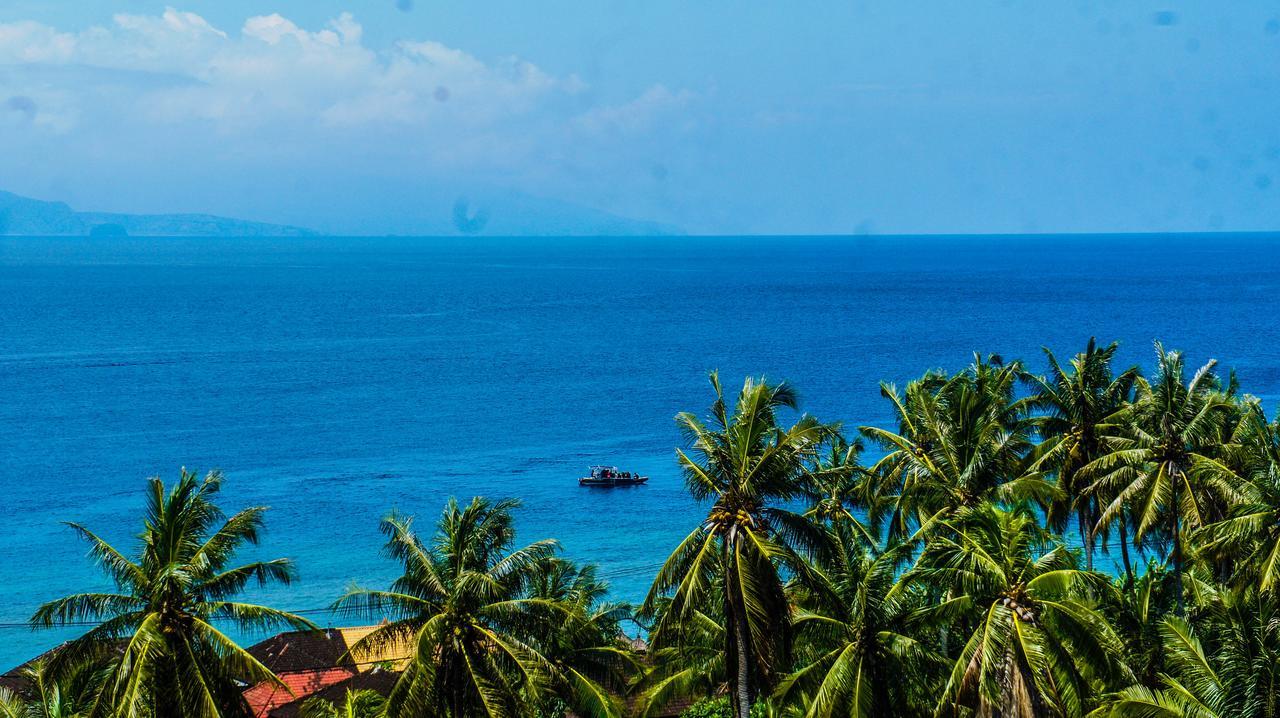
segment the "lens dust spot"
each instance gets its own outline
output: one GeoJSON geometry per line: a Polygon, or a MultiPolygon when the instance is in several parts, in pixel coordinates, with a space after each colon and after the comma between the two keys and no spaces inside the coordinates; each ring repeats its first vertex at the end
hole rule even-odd
{"type": "Polygon", "coordinates": [[[472,211],[468,199],[460,196],[455,202],[452,214],[455,227],[461,233],[470,235],[478,233],[483,230],[489,219],[489,211],[482,207],[472,211]]]}
{"type": "Polygon", "coordinates": [[[38,111],[37,105],[33,99],[27,96],[18,95],[10,97],[6,100],[4,106],[7,111],[22,115],[29,121],[34,119],[38,111]]]}
{"type": "Polygon", "coordinates": [[[1272,183],[1272,180],[1270,176],[1266,174],[1259,174],[1254,181],[1254,185],[1259,189],[1266,189],[1270,187],[1272,183]]]}
{"type": "Polygon", "coordinates": [[[395,4],[396,8],[402,12],[409,12],[413,10],[414,5],[413,0],[396,0],[395,4]]]}
{"type": "Polygon", "coordinates": [[[1171,10],[1162,10],[1154,14],[1153,19],[1154,24],[1158,26],[1175,26],[1178,22],[1178,17],[1177,13],[1171,10]]]}
{"type": "Polygon", "coordinates": [[[445,86],[441,85],[436,87],[433,93],[433,98],[438,102],[447,102],[451,96],[451,91],[445,86]]]}
{"type": "Polygon", "coordinates": [[[1211,165],[1210,161],[1206,158],[1202,156],[1198,156],[1192,161],[1193,168],[1199,172],[1206,172],[1210,169],[1211,165]]]}
{"type": "Polygon", "coordinates": [[[1276,35],[1280,35],[1280,18],[1272,18],[1266,22],[1264,29],[1267,35],[1275,36],[1276,35]]]}

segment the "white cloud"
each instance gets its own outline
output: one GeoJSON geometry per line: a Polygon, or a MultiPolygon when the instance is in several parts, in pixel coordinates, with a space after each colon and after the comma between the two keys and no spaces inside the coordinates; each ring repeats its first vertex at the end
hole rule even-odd
{"type": "Polygon", "coordinates": [[[167,8],[160,17],[120,14],[114,16],[114,21],[119,28],[136,33],[143,36],[158,37],[170,36],[191,38],[212,35],[226,39],[226,34],[210,25],[205,19],[194,13],[176,11],[172,8],[167,8]]]}
{"type": "Polygon", "coordinates": [[[576,125],[590,133],[640,133],[652,129],[653,124],[665,116],[688,105],[695,97],[688,89],[675,92],[660,84],[651,87],[638,97],[620,105],[599,107],[585,112],[575,119],[576,125]]]}
{"type": "Polygon", "coordinates": [[[30,21],[23,21],[14,23],[0,24],[0,63],[7,64],[34,63],[67,63],[75,56],[77,37],[67,33],[61,33],[50,27],[30,21]]]}
{"type": "MultiPolygon", "coordinates": [[[[556,77],[520,57],[506,57],[488,61],[435,41],[403,41],[381,52],[364,46],[361,25],[346,12],[316,31],[305,29],[279,14],[249,17],[237,33],[220,30],[198,15],[169,8],[158,16],[117,14],[110,25],[70,33],[33,22],[0,24],[0,66],[16,67],[59,66],[164,76],[186,82],[154,83],[135,76],[84,73],[77,85],[58,88],[95,104],[102,100],[93,89],[111,83],[118,101],[72,112],[91,122],[94,115],[115,109],[155,123],[212,122],[223,135],[263,126],[350,128],[371,125],[491,126],[506,121],[540,119],[552,122],[569,122],[575,113],[583,113],[577,125],[592,132],[611,126],[636,130],[651,122],[663,107],[676,107],[685,96],[657,86],[630,103],[611,108],[585,109],[568,101],[582,94],[586,85],[576,76],[556,77]]],[[[22,73],[7,73],[0,91],[22,92],[22,73]]]]}
{"type": "Polygon", "coordinates": [[[385,47],[369,47],[358,19],[346,12],[319,27],[304,27],[277,13],[247,18],[238,28],[218,28],[199,15],[170,8],[157,15],[119,14],[103,25],[71,32],[35,22],[0,23],[0,157],[0,186],[13,189],[45,183],[54,195],[111,194],[189,196],[192,191],[257,196],[270,177],[299,188],[319,177],[336,178],[326,191],[341,200],[376,186],[500,188],[581,201],[603,189],[623,194],[615,168],[647,179],[665,143],[680,135],[693,95],[658,84],[618,102],[619,88],[591,89],[577,74],[556,74],[515,55],[485,58],[431,39],[407,39],[385,47]]]}

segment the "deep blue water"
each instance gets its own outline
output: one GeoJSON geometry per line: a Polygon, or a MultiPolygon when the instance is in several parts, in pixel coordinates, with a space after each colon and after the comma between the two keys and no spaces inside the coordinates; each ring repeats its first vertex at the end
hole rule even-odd
{"type": "MultiPolygon", "coordinates": [[[[655,565],[698,520],[698,507],[685,497],[673,458],[675,412],[708,406],[707,370],[718,367],[730,388],[748,373],[793,381],[811,414],[853,425],[890,421],[877,382],[907,380],[932,367],[960,368],[978,351],[1025,358],[1039,368],[1042,344],[1064,355],[1080,350],[1091,335],[1122,342],[1122,361],[1150,366],[1153,338],[1186,350],[1193,365],[1213,356],[1237,371],[1245,389],[1274,403],[1280,392],[1280,236],[965,238],[483,239],[0,239],[0,586],[0,624],[24,621],[45,599],[104,585],[63,520],[76,520],[125,545],[137,531],[145,476],[173,477],[180,466],[226,471],[225,506],[271,505],[262,556],[291,556],[301,571],[300,583],[254,596],[294,610],[326,606],[352,581],[382,587],[396,568],[379,554],[378,519],[394,506],[430,525],[449,496],[519,496],[521,540],[558,537],[569,556],[598,562],[622,599],[640,600],[655,565]],[[613,463],[653,475],[649,487],[613,491],[580,489],[574,480],[590,463],[613,463]]],[[[67,636],[0,626],[0,670],[67,636]]]]}

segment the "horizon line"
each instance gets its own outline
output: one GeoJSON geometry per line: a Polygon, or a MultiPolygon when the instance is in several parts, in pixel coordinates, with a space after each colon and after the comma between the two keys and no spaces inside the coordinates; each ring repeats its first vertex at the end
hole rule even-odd
{"type": "Polygon", "coordinates": [[[588,240],[699,239],[854,239],[971,238],[1026,238],[1163,237],[1202,237],[1223,236],[1268,238],[1280,235],[1280,228],[1263,230],[1209,230],[1056,232],[1052,231],[1000,232],[924,232],[826,233],[760,233],[738,234],[703,233],[655,234],[526,234],[500,235],[374,233],[358,234],[312,232],[297,235],[273,234],[138,234],[111,236],[94,236],[86,234],[0,234],[0,239],[92,239],[96,241],[114,241],[132,239],[286,239],[294,240],[402,238],[407,239],[473,240],[518,239],[579,239],[588,240]]]}

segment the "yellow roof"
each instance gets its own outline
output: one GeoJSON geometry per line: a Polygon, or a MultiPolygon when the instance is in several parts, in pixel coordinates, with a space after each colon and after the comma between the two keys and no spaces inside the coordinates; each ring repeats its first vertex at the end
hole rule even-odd
{"type": "Polygon", "coordinates": [[[413,650],[410,640],[403,639],[388,643],[376,640],[368,642],[361,650],[355,648],[358,642],[385,626],[375,625],[374,626],[346,627],[338,629],[349,652],[361,671],[371,670],[381,664],[389,663],[397,670],[402,670],[413,650]]]}

